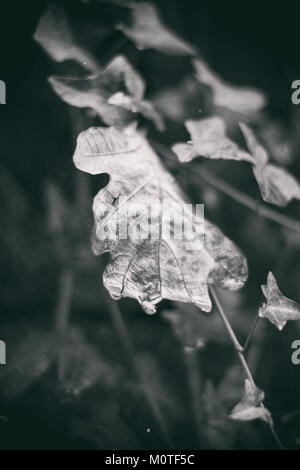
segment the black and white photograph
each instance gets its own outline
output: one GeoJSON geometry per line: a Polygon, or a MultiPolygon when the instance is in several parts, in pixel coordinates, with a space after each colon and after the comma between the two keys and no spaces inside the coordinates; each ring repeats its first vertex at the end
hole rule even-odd
{"type": "Polygon", "coordinates": [[[0,355],[0,451],[99,451],[103,467],[199,466],[204,451],[300,451],[300,9],[288,2],[217,2],[202,0],[13,0],[0,3],[0,355]]]}

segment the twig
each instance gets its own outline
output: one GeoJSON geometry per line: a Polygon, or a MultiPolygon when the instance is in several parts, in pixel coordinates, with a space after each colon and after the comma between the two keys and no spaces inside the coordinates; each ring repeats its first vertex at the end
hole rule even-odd
{"type": "Polygon", "coordinates": [[[233,199],[252,210],[258,214],[283,226],[283,227],[291,229],[300,232],[300,222],[276,211],[273,209],[255,200],[241,191],[235,188],[228,183],[219,178],[214,174],[205,168],[202,167],[200,171],[197,173],[202,179],[233,199]]]}
{"type": "Polygon", "coordinates": [[[133,372],[141,386],[149,407],[163,437],[165,442],[169,448],[174,448],[170,434],[166,423],[155,399],[150,392],[138,365],[135,358],[134,351],[128,331],[125,323],[123,320],[121,312],[116,301],[114,301],[106,296],[112,319],[116,330],[128,359],[128,362],[133,372]]]}
{"type": "MultiPolygon", "coordinates": [[[[260,203],[256,200],[242,192],[223,180],[207,169],[202,166],[199,168],[193,168],[190,173],[190,178],[200,178],[204,181],[251,210],[260,215],[284,227],[300,232],[300,222],[283,214],[282,214],[262,203],[260,203]]],[[[151,143],[158,153],[165,157],[166,166],[172,170],[175,168],[176,155],[167,147],[161,143],[151,139],[151,143]]]]}
{"type": "MultiPolygon", "coordinates": [[[[221,304],[216,291],[214,287],[210,285],[210,291],[212,295],[220,315],[231,340],[236,351],[246,376],[252,384],[252,385],[256,386],[254,380],[243,353],[243,349],[238,340],[233,330],[221,304]]],[[[280,449],[285,449],[279,438],[272,422],[268,423],[271,432],[274,438],[280,449]]],[[[262,401],[261,403],[261,407],[265,407],[262,401]]]]}
{"type": "Polygon", "coordinates": [[[260,317],[257,315],[251,326],[247,337],[245,343],[243,347],[243,353],[245,354],[248,348],[252,338],[255,330],[260,320],[260,317]]]}
{"type": "Polygon", "coordinates": [[[252,375],[243,354],[243,348],[239,342],[236,336],[224,311],[217,294],[214,287],[210,286],[210,290],[213,297],[219,313],[231,340],[235,349],[237,353],[243,369],[244,369],[245,374],[252,384],[255,385],[252,375]]]}

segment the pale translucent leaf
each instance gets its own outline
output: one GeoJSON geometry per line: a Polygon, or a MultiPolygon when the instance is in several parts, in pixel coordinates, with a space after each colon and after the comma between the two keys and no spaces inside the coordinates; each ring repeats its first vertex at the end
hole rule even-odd
{"type": "Polygon", "coordinates": [[[259,186],[261,193],[263,199],[267,202],[277,205],[284,208],[292,199],[296,199],[300,200],[300,185],[296,178],[285,169],[275,165],[268,163],[268,155],[264,148],[260,145],[251,129],[243,123],[240,123],[240,127],[244,136],[251,155],[254,161],[253,172],[259,186]]]}
{"type": "Polygon", "coordinates": [[[76,42],[69,22],[64,10],[58,6],[50,4],[49,8],[40,19],[33,38],[39,43],[52,59],[58,62],[62,62],[68,60],[73,60],[79,63],[82,67],[92,71],[99,70],[99,65],[97,62],[87,50],[76,42]]]}
{"type": "Polygon", "coordinates": [[[268,409],[264,407],[262,403],[264,398],[264,392],[258,388],[247,378],[245,381],[245,388],[244,395],[241,401],[234,408],[230,414],[230,417],[235,420],[246,421],[251,421],[256,419],[260,419],[272,425],[272,418],[270,413],[268,409]]]}
{"type": "Polygon", "coordinates": [[[106,124],[122,127],[136,119],[136,113],[144,114],[146,117],[154,120],[156,124],[163,125],[157,112],[143,100],[145,89],[145,84],[143,79],[126,58],[120,55],[115,57],[100,74],[86,77],[70,78],[50,76],[49,81],[56,93],[66,102],[74,106],[82,108],[89,107],[96,111],[106,124]]]}
{"type": "Polygon", "coordinates": [[[201,156],[212,159],[227,159],[248,161],[253,163],[253,158],[246,152],[240,149],[237,144],[236,144],[226,136],[225,122],[221,118],[217,117],[211,117],[206,119],[196,120],[189,120],[185,121],[185,125],[191,137],[191,141],[186,144],[183,143],[175,144],[172,148],[181,162],[187,162],[198,156],[201,156]]]}
{"type": "Polygon", "coordinates": [[[274,324],[279,330],[282,330],[286,323],[290,320],[300,320],[300,306],[294,301],[284,296],[280,291],[274,276],[271,272],[269,272],[267,281],[267,285],[262,285],[262,290],[267,300],[259,310],[259,316],[267,318],[270,322],[274,324]]]}
{"type": "Polygon", "coordinates": [[[136,298],[148,313],[153,313],[158,302],[163,298],[193,303],[205,311],[211,310],[211,303],[208,293],[207,282],[213,282],[225,288],[234,289],[242,287],[247,275],[247,262],[235,245],[222,234],[217,227],[205,220],[205,243],[201,237],[191,243],[190,239],[199,228],[199,220],[184,213],[184,197],[175,181],[165,169],[143,135],[137,132],[132,128],[123,132],[114,128],[91,128],[79,135],[73,162],[78,168],[91,174],[108,173],[110,177],[109,184],[97,194],[94,200],[95,233],[94,252],[98,254],[109,251],[112,259],[104,274],[104,284],[114,298],[127,297],[136,298]],[[188,229],[182,232],[182,237],[166,237],[166,221],[175,214],[176,221],[184,214],[184,220],[190,223],[188,229]],[[121,212],[126,203],[129,215],[125,227],[125,236],[121,234],[121,227],[116,234],[114,221],[121,212]],[[158,208],[157,214],[153,213],[150,227],[147,223],[152,206],[158,208]],[[136,216],[129,211],[138,204],[143,208],[136,216]],[[104,233],[117,235],[114,239],[110,236],[103,236],[104,233]],[[141,237],[136,236],[137,231],[141,237]]]}
{"type": "Polygon", "coordinates": [[[232,86],[224,81],[214,72],[210,68],[203,59],[198,58],[193,60],[194,67],[196,72],[196,76],[199,82],[210,87],[211,89],[214,105],[231,109],[232,111],[244,114],[251,114],[256,113],[266,106],[266,98],[264,94],[255,88],[239,86],[232,86]]]}
{"type": "Polygon", "coordinates": [[[154,49],[160,52],[172,55],[196,55],[196,48],[180,37],[163,24],[158,11],[151,3],[145,2],[140,2],[138,3],[132,3],[129,5],[132,10],[131,19],[131,23],[129,26],[125,23],[121,23],[116,26],[119,29],[133,41],[138,49],[154,49]]]}

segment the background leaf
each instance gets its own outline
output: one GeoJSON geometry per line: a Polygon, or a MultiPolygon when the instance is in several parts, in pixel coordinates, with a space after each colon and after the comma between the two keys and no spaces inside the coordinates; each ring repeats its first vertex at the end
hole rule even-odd
{"type": "Polygon", "coordinates": [[[148,49],[155,49],[160,52],[173,55],[196,55],[196,48],[181,38],[174,32],[167,28],[162,22],[157,9],[155,8],[153,4],[146,2],[130,3],[132,11],[131,23],[128,27],[125,23],[120,23],[116,26],[133,41],[139,50],[148,49]]]}
{"type": "Polygon", "coordinates": [[[269,158],[264,148],[258,143],[254,134],[245,124],[241,123],[240,127],[247,143],[250,152],[254,160],[253,172],[260,189],[262,197],[265,201],[279,206],[284,207],[294,198],[300,200],[300,186],[296,178],[283,168],[268,163],[269,158]]]}
{"type": "Polygon", "coordinates": [[[181,162],[187,162],[198,156],[214,159],[223,159],[242,160],[250,162],[254,162],[252,158],[247,152],[243,151],[231,140],[226,136],[225,125],[224,121],[218,117],[210,117],[210,118],[198,120],[189,120],[185,121],[185,126],[191,136],[191,140],[186,144],[175,144],[172,148],[181,162]]]}
{"type": "Polygon", "coordinates": [[[225,82],[214,72],[210,68],[204,60],[200,58],[193,59],[193,64],[196,72],[196,76],[200,83],[204,84],[210,87],[212,94],[214,105],[227,108],[237,113],[248,114],[256,113],[265,107],[266,103],[266,98],[264,94],[258,90],[249,87],[249,88],[230,85],[225,82]]]}

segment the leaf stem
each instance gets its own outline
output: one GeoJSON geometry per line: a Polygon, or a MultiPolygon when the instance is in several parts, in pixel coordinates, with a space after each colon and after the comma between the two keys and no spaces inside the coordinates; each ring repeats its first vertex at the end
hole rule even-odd
{"type": "Polygon", "coordinates": [[[243,348],[239,342],[233,330],[221,304],[218,296],[214,287],[210,285],[210,290],[213,297],[218,310],[220,316],[228,333],[234,347],[236,351],[241,364],[246,376],[254,386],[255,383],[243,353],[243,348]]]}
{"type": "MultiPolygon", "coordinates": [[[[246,376],[255,387],[255,383],[252,374],[248,366],[246,359],[245,360],[243,349],[238,340],[232,328],[224,310],[222,306],[217,293],[214,287],[210,285],[210,291],[217,307],[218,311],[236,351],[239,359],[241,363],[243,369],[246,376]]],[[[273,423],[269,422],[268,424],[271,432],[274,438],[280,449],[284,450],[284,447],[280,440],[274,427],[273,423]]],[[[263,401],[260,406],[264,407],[263,401]]]]}

